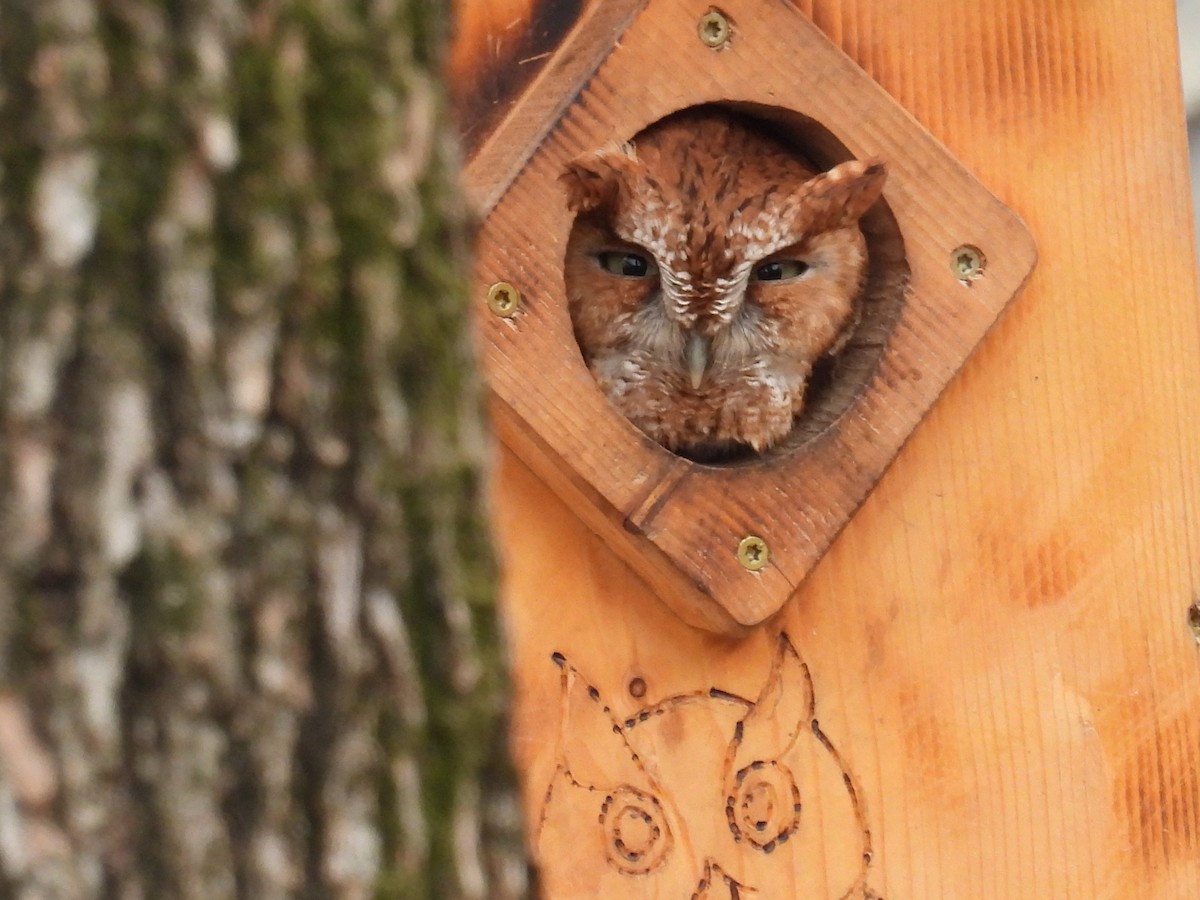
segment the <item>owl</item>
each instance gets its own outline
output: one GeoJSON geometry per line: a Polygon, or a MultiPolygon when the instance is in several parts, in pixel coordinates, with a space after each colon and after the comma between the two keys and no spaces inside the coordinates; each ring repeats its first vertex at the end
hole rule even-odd
{"type": "Polygon", "coordinates": [[[887,175],[883,162],[850,160],[818,174],[795,150],[735,114],[715,108],[697,108],[662,119],[625,144],[586,154],[570,162],[562,176],[569,206],[577,215],[566,253],[564,275],[573,330],[586,363],[605,395],[637,428],[668,449],[697,459],[769,449],[789,432],[802,409],[815,362],[839,351],[857,320],[857,303],[866,279],[869,254],[858,221],[879,198],[887,175]]]}

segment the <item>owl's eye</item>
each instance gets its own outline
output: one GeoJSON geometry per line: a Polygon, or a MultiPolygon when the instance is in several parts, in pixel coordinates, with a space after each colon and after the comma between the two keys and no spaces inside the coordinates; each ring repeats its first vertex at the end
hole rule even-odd
{"type": "Polygon", "coordinates": [[[648,276],[653,272],[655,267],[646,257],[636,253],[620,251],[616,252],[600,252],[597,257],[601,267],[612,274],[632,278],[643,278],[648,276]]]}
{"type": "Polygon", "coordinates": [[[767,262],[757,267],[753,274],[753,280],[762,281],[776,281],[792,279],[803,275],[810,267],[805,261],[793,259],[786,259],[767,262]]]}

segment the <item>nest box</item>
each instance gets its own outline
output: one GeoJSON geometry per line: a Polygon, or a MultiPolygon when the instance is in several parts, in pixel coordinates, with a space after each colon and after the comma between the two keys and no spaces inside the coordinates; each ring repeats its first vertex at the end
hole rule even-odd
{"type": "Polygon", "coordinates": [[[1037,259],[1033,240],[1021,221],[791,4],[730,0],[717,9],[704,0],[657,0],[632,11],[628,4],[594,3],[474,157],[466,181],[487,215],[477,245],[478,329],[497,428],[502,439],[637,571],[675,613],[693,626],[736,635],[778,612],[821,558],[944,388],[1028,277],[1037,259]],[[828,380],[814,394],[789,440],[766,454],[724,465],[701,464],[671,453],[643,435],[610,404],[586,367],[573,335],[564,286],[564,256],[573,221],[559,177],[571,159],[613,142],[626,141],[667,115],[706,103],[722,105],[764,122],[824,168],[849,158],[881,157],[890,171],[882,202],[862,222],[872,262],[862,318],[828,380]]]}

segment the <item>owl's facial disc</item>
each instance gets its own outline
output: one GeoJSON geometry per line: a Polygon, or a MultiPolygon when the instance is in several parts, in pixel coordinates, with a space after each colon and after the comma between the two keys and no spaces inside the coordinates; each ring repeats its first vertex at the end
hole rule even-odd
{"type": "Polygon", "coordinates": [[[741,318],[747,286],[748,266],[726,274],[672,270],[663,264],[661,282],[662,290],[659,296],[665,320],[673,325],[682,344],[682,355],[677,358],[687,381],[693,390],[699,391],[719,360],[730,362],[728,335],[734,323],[741,318]]]}

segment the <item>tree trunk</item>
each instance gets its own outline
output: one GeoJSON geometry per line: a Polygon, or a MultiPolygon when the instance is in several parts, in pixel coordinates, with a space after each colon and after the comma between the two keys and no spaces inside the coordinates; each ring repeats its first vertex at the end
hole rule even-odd
{"type": "Polygon", "coordinates": [[[464,322],[467,219],[454,187],[457,162],[437,75],[445,11],[419,0],[0,0],[0,897],[28,898],[519,897],[526,890],[517,816],[503,745],[503,660],[492,604],[492,566],[477,500],[484,447],[464,322]]]}

